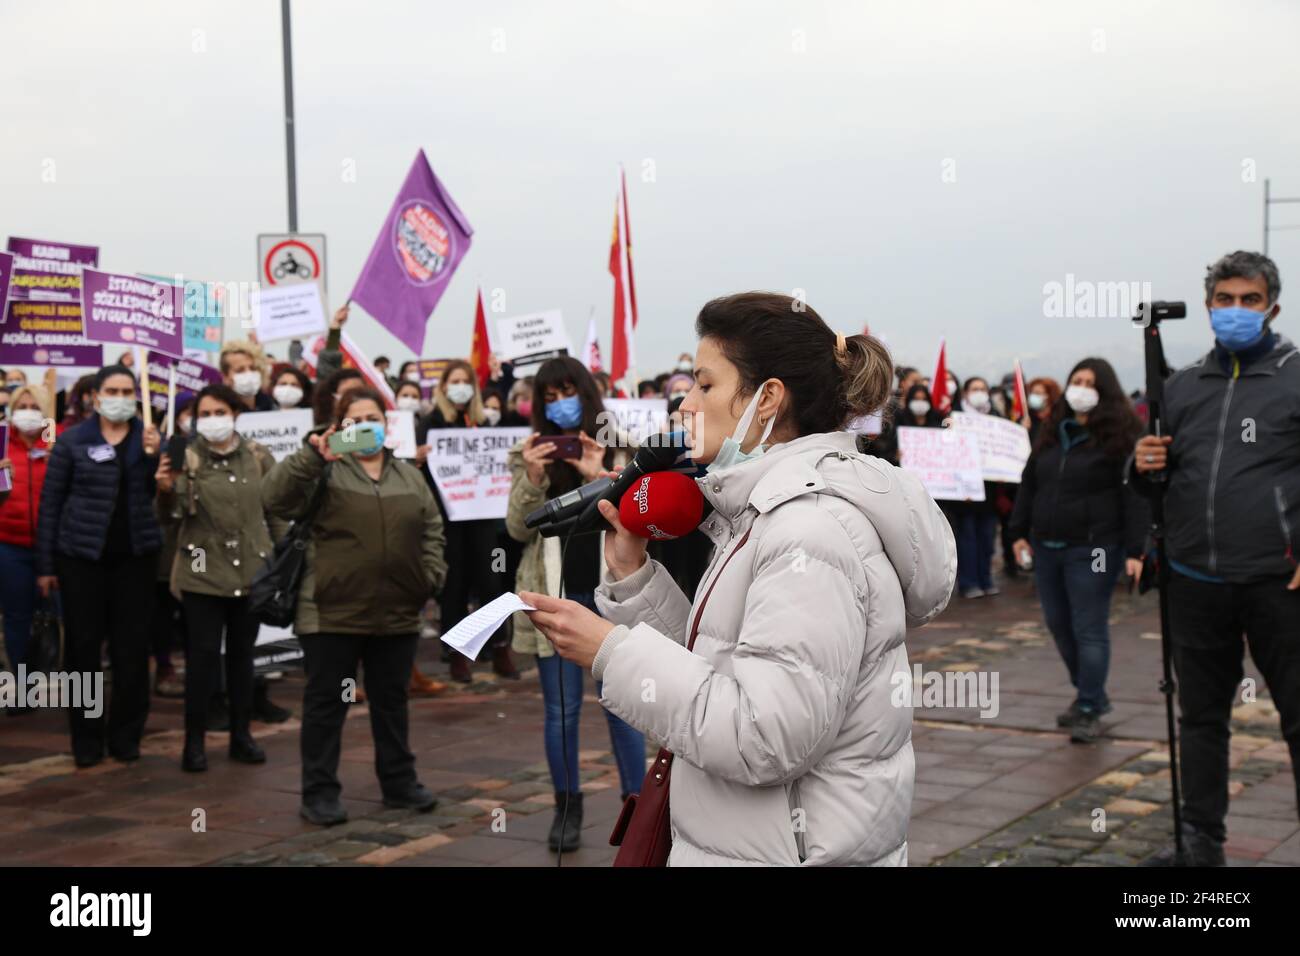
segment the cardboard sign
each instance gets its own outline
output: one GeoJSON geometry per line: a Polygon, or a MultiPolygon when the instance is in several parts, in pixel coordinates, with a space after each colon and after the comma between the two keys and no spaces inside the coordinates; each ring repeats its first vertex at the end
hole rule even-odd
{"type": "Polygon", "coordinates": [[[263,286],[251,295],[251,304],[254,326],[261,342],[283,339],[304,338],[323,332],[327,324],[318,284],[309,281],[275,286],[263,286]]]}
{"type": "Polygon", "coordinates": [[[236,430],[240,435],[255,441],[267,448],[277,462],[300,450],[304,438],[313,426],[312,410],[308,409],[286,409],[277,411],[255,412],[244,412],[237,417],[235,423],[236,430]]]}
{"type": "Polygon", "coordinates": [[[953,429],[972,432],[976,437],[980,451],[983,480],[1009,483],[1020,483],[1024,468],[1030,454],[1031,448],[1027,430],[1017,422],[984,414],[955,412],[951,416],[953,429]]]}
{"type": "Polygon", "coordinates": [[[416,458],[417,448],[414,421],[415,415],[414,411],[386,410],[385,446],[391,450],[396,458],[405,459],[412,459],[416,458]]]}
{"type": "MultiPolygon", "coordinates": [[[[667,399],[624,399],[604,398],[603,404],[606,411],[613,418],[611,424],[626,432],[638,443],[644,441],[646,437],[664,430],[668,422],[667,399]]],[[[609,435],[604,444],[613,444],[613,435],[609,435]]]]}
{"type": "Polygon", "coordinates": [[[978,441],[974,433],[953,428],[928,428],[904,426],[897,429],[901,467],[917,475],[935,500],[984,501],[985,497],[978,441]]]}
{"type": "Polygon", "coordinates": [[[571,353],[570,341],[559,309],[554,309],[513,317],[496,319],[496,334],[492,336],[494,349],[503,361],[511,361],[517,366],[538,364],[552,358],[571,353]]]}
{"type": "Polygon", "coordinates": [[[436,429],[430,431],[427,440],[432,447],[426,463],[441,496],[449,521],[505,518],[512,478],[507,466],[508,451],[531,433],[528,428],[475,428],[471,429],[436,429]]]}

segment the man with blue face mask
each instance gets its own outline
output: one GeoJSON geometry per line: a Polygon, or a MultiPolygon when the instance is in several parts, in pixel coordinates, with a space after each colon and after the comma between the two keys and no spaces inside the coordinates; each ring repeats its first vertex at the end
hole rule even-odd
{"type": "Polygon", "coordinates": [[[1276,265],[1263,255],[1238,250],[1210,266],[1205,281],[1206,305],[1216,344],[1200,360],[1176,372],[1165,381],[1164,434],[1139,440],[1128,472],[1138,491],[1151,492],[1154,481],[1164,481],[1171,641],[1180,710],[1184,849],[1181,859],[1169,848],[1152,859],[1155,864],[1224,865],[1225,819],[1228,808],[1230,719],[1242,679],[1243,637],[1277,707],[1295,771],[1300,782],[1300,510],[1300,354],[1294,344],[1270,328],[1279,313],[1280,278],[1276,265]]]}

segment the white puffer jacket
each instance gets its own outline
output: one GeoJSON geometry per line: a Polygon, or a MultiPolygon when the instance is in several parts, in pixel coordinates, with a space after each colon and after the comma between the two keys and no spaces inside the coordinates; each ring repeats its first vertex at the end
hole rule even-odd
{"type": "Polygon", "coordinates": [[[771,448],[757,459],[696,480],[715,510],[701,525],[716,547],[693,606],[660,564],[651,560],[619,583],[606,576],[597,592],[598,607],[617,626],[602,644],[592,670],[603,683],[602,704],[675,754],[669,791],[673,842],[669,865],[905,865],[914,776],[910,695],[897,692],[909,668],[904,642],[906,627],[923,625],[947,605],[957,568],[953,534],[944,516],[915,477],[879,459],[857,453],[851,433],[812,434],[771,448]],[[684,646],[698,614],[698,631],[693,654],[684,646]]]}

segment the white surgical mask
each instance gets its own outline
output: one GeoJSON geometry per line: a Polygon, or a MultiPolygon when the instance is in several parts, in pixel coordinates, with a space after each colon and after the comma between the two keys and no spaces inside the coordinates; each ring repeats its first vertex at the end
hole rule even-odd
{"type": "Polygon", "coordinates": [[[234,419],[229,415],[213,415],[197,419],[197,433],[209,442],[215,444],[222,444],[230,438],[234,431],[234,419]]]}
{"type": "Polygon", "coordinates": [[[297,385],[285,384],[276,386],[273,390],[273,395],[280,408],[296,408],[302,399],[305,392],[297,385]]]}
{"type": "Polygon", "coordinates": [[[991,401],[988,391],[976,390],[968,393],[966,401],[972,408],[978,412],[987,412],[991,406],[991,401]]]}
{"type": "Polygon", "coordinates": [[[99,414],[109,421],[118,423],[128,421],[136,415],[136,401],[134,397],[118,396],[104,396],[99,398],[99,414]]]}
{"type": "Polygon", "coordinates": [[[40,432],[44,422],[43,415],[39,409],[19,409],[12,412],[10,419],[16,429],[25,435],[34,435],[40,432]]]}
{"type": "Polygon", "coordinates": [[[775,414],[769,419],[759,441],[750,452],[743,452],[741,444],[746,436],[757,411],[766,381],[754,393],[731,436],[724,439],[717,455],[705,468],[709,474],[761,457],[765,450],[764,445],[770,435],[775,422],[775,414]]]}
{"type": "Polygon", "coordinates": [[[499,424],[501,417],[501,410],[491,407],[485,407],[484,412],[485,419],[488,425],[495,426],[499,424]]]}
{"type": "Polygon", "coordinates": [[[404,381],[419,383],[420,379],[419,373],[416,371],[408,371],[403,377],[404,381]]]}
{"type": "Polygon", "coordinates": [[[420,404],[420,399],[412,396],[402,396],[397,398],[396,403],[398,410],[405,411],[418,411],[420,404]]]}
{"type": "Polygon", "coordinates": [[[189,416],[177,419],[177,429],[183,434],[187,435],[191,433],[192,420],[189,416]]]}
{"type": "Polygon", "coordinates": [[[677,371],[687,372],[691,372],[693,368],[693,363],[691,359],[683,358],[677,363],[676,368],[677,371]]]}
{"type": "Polygon", "coordinates": [[[1030,393],[1027,400],[1030,410],[1039,411],[1046,405],[1047,397],[1044,393],[1030,393]]]}
{"type": "Polygon", "coordinates": [[[913,400],[908,403],[908,407],[912,414],[918,418],[923,417],[930,411],[932,405],[928,402],[923,400],[913,400]]]}
{"type": "Polygon", "coordinates": [[[474,387],[471,383],[459,382],[447,385],[446,393],[451,402],[458,405],[465,404],[472,400],[474,393],[474,387]]]}
{"type": "Polygon", "coordinates": [[[674,400],[683,399],[687,396],[688,392],[684,391],[676,391],[671,393],[669,397],[670,400],[674,400]]]}
{"type": "Polygon", "coordinates": [[[233,376],[233,390],[241,396],[246,397],[254,395],[259,391],[262,381],[261,374],[255,370],[250,370],[237,373],[233,376]]]}
{"type": "Polygon", "coordinates": [[[1065,395],[1067,403],[1074,412],[1086,414],[1094,409],[1099,403],[1099,394],[1096,389],[1087,386],[1071,385],[1067,387],[1065,395]]]}

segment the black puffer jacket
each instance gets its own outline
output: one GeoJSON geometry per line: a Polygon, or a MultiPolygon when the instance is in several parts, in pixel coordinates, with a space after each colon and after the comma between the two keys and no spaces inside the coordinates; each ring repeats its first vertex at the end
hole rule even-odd
{"type": "Polygon", "coordinates": [[[1149,524],[1149,510],[1146,502],[1124,483],[1124,460],[1106,454],[1092,438],[1066,449],[1060,442],[1033,452],[1026,464],[1008,529],[1011,540],[1029,537],[1031,533],[1040,539],[1066,542],[1071,545],[1123,545],[1126,557],[1141,557],[1149,524]]]}
{"type": "MultiPolygon", "coordinates": [[[[107,443],[100,429],[100,418],[97,413],[61,434],[52,449],[43,486],[37,530],[37,574],[55,575],[55,554],[87,560],[97,560],[102,556],[118,490],[119,470],[116,460],[95,461],[89,450],[107,443]]],[[[116,448],[116,454],[125,454],[127,503],[132,553],[137,556],[159,552],[163,540],[153,507],[158,456],[145,456],[143,448],[143,423],[137,418],[131,420],[129,433],[116,448]]]]}
{"type": "MultiPolygon", "coordinates": [[[[1168,559],[1236,584],[1294,575],[1300,548],[1300,382],[1300,353],[1291,341],[1274,333],[1258,346],[1236,356],[1217,346],[1199,361],[1178,371],[1164,383],[1166,432],[1172,436],[1165,503],[1168,559]]],[[[1133,469],[1130,455],[1130,480],[1140,494],[1155,491],[1151,483],[1133,469]]]]}

